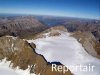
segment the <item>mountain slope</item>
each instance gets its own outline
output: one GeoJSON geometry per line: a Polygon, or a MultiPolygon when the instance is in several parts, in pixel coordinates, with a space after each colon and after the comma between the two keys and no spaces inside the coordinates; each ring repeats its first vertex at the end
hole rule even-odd
{"type": "MultiPolygon", "coordinates": [[[[30,74],[35,75],[33,74],[38,75],[71,75],[73,74],[69,71],[71,70],[69,70],[65,73],[53,71],[52,70],[51,64],[48,64],[44,57],[43,56],[36,53],[35,51],[36,45],[33,43],[29,43],[26,41],[22,39],[16,38],[18,37],[6,36],[2,36],[4,37],[0,37],[0,58],[1,62],[0,63],[0,74],[5,74],[4,71],[11,75],[14,74],[15,71],[15,75],[17,74],[18,75],[32,75],[30,74]],[[4,59],[4,63],[3,60],[3,59],[7,58],[6,59],[6,63],[4,59]],[[2,67],[4,66],[7,68],[2,67]],[[5,64],[2,64],[3,63],[5,64]]],[[[63,66],[65,65],[60,65],[63,66]]]]}
{"type": "Polygon", "coordinates": [[[0,36],[5,35],[9,34],[7,35],[17,36],[23,36],[37,33],[42,31],[47,28],[47,26],[42,24],[42,23],[38,21],[35,17],[31,16],[9,16],[11,17],[6,17],[0,18],[0,36]]]}
{"type": "Polygon", "coordinates": [[[82,45],[88,53],[95,57],[100,58],[100,42],[98,42],[91,32],[85,32],[77,31],[79,32],[74,32],[72,36],[76,38],[82,45]]]}

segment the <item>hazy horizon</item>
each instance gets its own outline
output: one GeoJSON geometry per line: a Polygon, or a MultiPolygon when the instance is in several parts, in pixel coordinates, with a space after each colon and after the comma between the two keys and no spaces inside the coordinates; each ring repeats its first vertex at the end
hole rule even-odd
{"type": "Polygon", "coordinates": [[[19,14],[34,15],[50,15],[54,16],[69,17],[83,18],[94,19],[99,19],[100,21],[100,4],[99,0],[0,0],[0,13],[3,14],[19,14]]]}

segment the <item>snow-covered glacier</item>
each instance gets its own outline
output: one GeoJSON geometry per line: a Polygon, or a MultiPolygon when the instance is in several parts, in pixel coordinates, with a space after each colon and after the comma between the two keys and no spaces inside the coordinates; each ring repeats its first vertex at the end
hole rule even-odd
{"type": "Polygon", "coordinates": [[[52,62],[57,61],[58,63],[58,61],[67,66],[80,66],[78,65],[87,66],[88,68],[89,64],[91,66],[95,66],[93,70],[94,71],[80,71],[80,68],[76,68],[79,70],[75,71],[77,70],[72,70],[72,68],[69,68],[74,75],[100,75],[100,60],[88,54],[82,46],[75,38],[70,36],[71,34],[67,32],[62,33],[60,36],[49,37],[43,38],[39,38],[35,40],[28,40],[29,43],[33,42],[35,43],[37,47],[36,48],[36,52],[39,54],[43,55],[48,62],[52,62]]]}

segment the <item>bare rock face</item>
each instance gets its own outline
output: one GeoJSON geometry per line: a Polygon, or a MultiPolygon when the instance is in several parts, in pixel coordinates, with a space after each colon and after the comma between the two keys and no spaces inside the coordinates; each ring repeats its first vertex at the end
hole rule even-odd
{"type": "Polygon", "coordinates": [[[13,63],[13,67],[17,67],[18,66],[22,69],[27,69],[29,64],[30,65],[31,65],[35,63],[36,62],[32,61],[36,59],[31,57],[36,57],[36,53],[33,52],[31,48],[32,47],[29,47],[27,42],[22,40],[23,39],[21,39],[14,37],[8,36],[4,37],[6,36],[0,38],[0,52],[1,50],[0,54],[0,58],[7,58],[8,61],[12,61],[10,62],[13,63]]]}
{"type": "Polygon", "coordinates": [[[11,61],[10,66],[11,64],[13,68],[16,68],[18,66],[19,68],[24,70],[28,68],[30,69],[30,73],[35,73],[36,75],[40,74],[38,75],[72,75],[72,72],[71,74],[70,70],[65,73],[60,72],[56,71],[52,71],[52,67],[50,63],[49,65],[43,56],[36,53],[35,51],[36,45],[34,43],[30,44],[26,41],[18,38],[17,37],[7,36],[2,36],[4,37],[0,37],[0,60],[5,59],[3,58],[7,58],[7,61],[11,61]]]}
{"type": "Polygon", "coordinates": [[[93,56],[98,57],[96,58],[100,58],[100,45],[99,41],[95,40],[97,39],[92,35],[93,34],[89,32],[85,32],[77,31],[79,32],[74,32],[72,36],[74,36],[83,46],[87,52],[93,56]]]}

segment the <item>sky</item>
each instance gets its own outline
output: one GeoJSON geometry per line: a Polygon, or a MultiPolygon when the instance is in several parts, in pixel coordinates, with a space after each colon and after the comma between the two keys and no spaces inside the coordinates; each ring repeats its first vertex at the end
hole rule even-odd
{"type": "Polygon", "coordinates": [[[100,0],[0,0],[0,13],[17,14],[31,14],[35,15],[33,14],[40,15],[47,15],[60,16],[75,17],[84,18],[99,19],[100,19],[100,0]]]}

